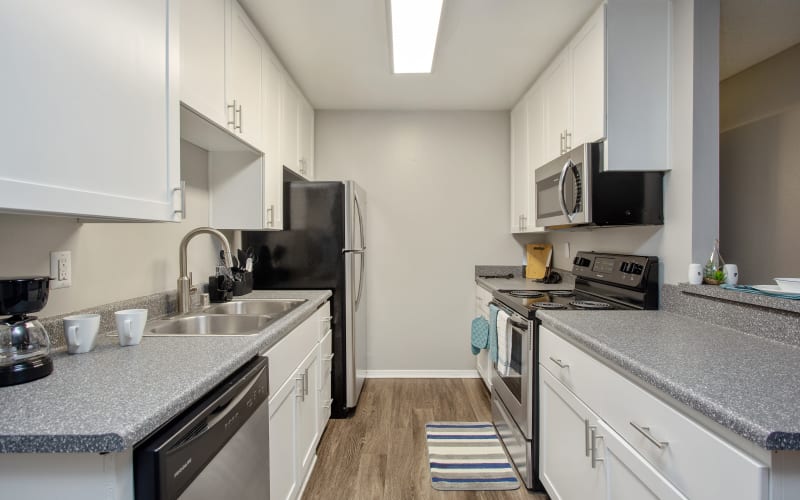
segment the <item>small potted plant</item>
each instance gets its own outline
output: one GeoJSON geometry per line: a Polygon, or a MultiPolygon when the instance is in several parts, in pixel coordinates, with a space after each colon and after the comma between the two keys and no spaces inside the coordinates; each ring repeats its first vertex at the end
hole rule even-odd
{"type": "Polygon", "coordinates": [[[703,279],[704,283],[712,285],[720,285],[724,283],[727,277],[724,270],[720,269],[714,270],[706,269],[706,271],[703,279]]]}

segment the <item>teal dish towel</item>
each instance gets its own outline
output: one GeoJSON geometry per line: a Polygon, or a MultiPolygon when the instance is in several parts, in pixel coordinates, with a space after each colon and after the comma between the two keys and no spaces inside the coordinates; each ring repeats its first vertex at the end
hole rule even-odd
{"type": "Polygon", "coordinates": [[[472,354],[475,355],[479,354],[480,350],[488,348],[489,330],[489,323],[484,317],[480,316],[472,320],[471,333],[471,344],[472,354]]]}
{"type": "Polygon", "coordinates": [[[772,293],[763,291],[747,285],[739,285],[723,284],[719,286],[724,289],[754,294],[770,297],[772,297],[793,300],[800,300],[800,295],[796,294],[782,294],[778,292],[772,293]]]}
{"type": "Polygon", "coordinates": [[[497,316],[500,309],[492,303],[489,306],[490,311],[488,340],[489,346],[489,353],[490,361],[496,365],[498,358],[497,323],[497,316]]]}

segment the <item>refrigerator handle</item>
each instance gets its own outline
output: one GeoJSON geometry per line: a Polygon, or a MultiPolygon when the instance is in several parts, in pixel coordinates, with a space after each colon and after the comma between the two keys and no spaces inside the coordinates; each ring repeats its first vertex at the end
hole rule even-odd
{"type": "Polygon", "coordinates": [[[359,285],[355,301],[355,308],[358,309],[362,295],[364,277],[365,267],[365,253],[363,250],[358,253],[361,255],[360,264],[359,285]]]}
{"type": "Polygon", "coordinates": [[[354,203],[356,211],[358,217],[360,238],[362,248],[366,248],[366,244],[364,230],[364,224],[359,202],[357,192],[354,191],[354,203]]]}

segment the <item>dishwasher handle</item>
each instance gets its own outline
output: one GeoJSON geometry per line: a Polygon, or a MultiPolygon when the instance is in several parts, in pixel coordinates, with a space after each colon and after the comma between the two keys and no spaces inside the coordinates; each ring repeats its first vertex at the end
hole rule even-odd
{"type": "Polygon", "coordinates": [[[185,412],[134,449],[134,479],[137,498],[175,499],[184,491],[206,466],[268,398],[268,367],[266,357],[257,357],[193,405],[185,412]],[[141,497],[142,490],[153,493],[141,497]]]}

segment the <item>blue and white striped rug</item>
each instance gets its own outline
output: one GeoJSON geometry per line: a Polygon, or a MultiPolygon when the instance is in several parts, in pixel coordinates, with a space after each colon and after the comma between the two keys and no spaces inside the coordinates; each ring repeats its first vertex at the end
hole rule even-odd
{"type": "Polygon", "coordinates": [[[433,422],[426,424],[426,431],[432,486],[438,490],[511,490],[519,488],[519,482],[491,423],[483,422],[433,422]]]}

